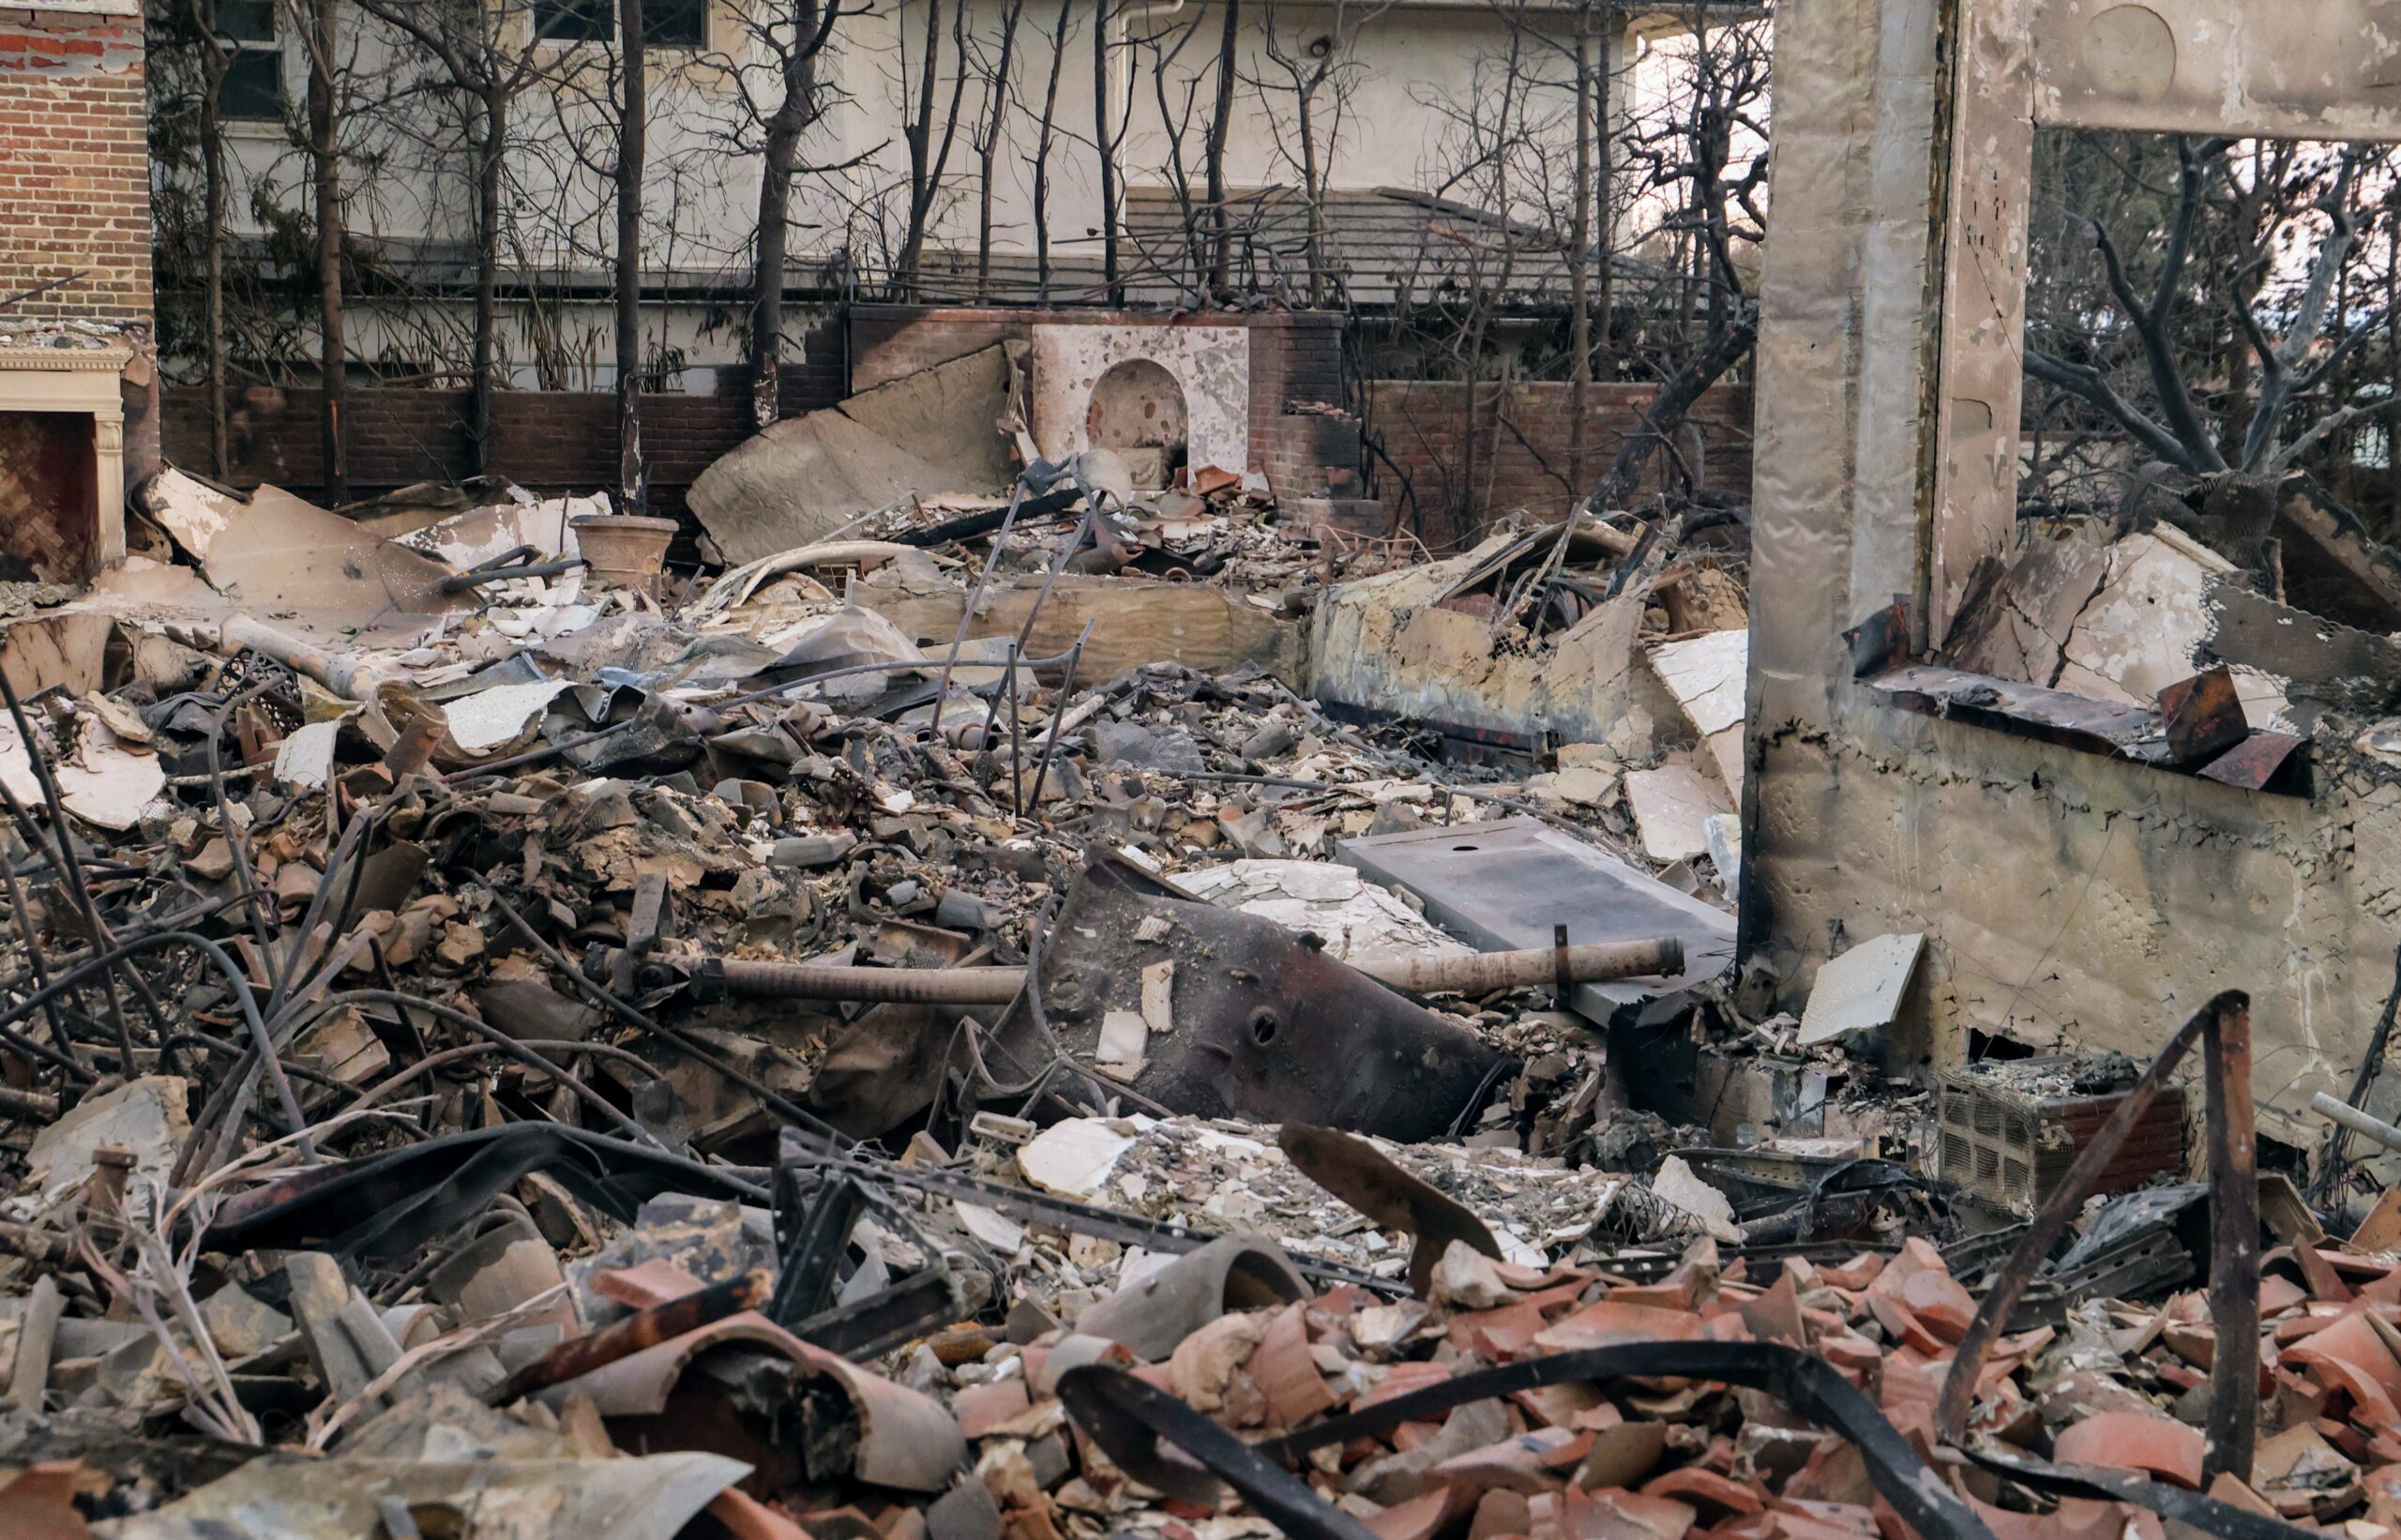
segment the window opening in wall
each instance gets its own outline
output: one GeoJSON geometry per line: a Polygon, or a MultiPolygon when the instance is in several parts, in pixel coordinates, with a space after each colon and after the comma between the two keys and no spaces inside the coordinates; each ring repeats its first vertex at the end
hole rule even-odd
{"type": "MultiPolygon", "coordinates": [[[[615,0],[535,0],[534,20],[537,38],[561,41],[604,41],[615,38],[615,0]]],[[[705,45],[706,0],[644,0],[642,30],[646,46],[654,48],[698,48],[705,45]]]]}
{"type": "Polygon", "coordinates": [[[2058,128],[2036,132],[2031,193],[2017,515],[2013,548],[1979,567],[1937,661],[1965,672],[2163,713],[2185,680],[2223,665],[2251,731],[2305,732],[2325,706],[2345,704],[2331,681],[2364,674],[2401,684],[2401,478],[2388,447],[2401,326],[2401,146],[2058,128]]]}
{"type": "Polygon", "coordinates": [[[281,50],[277,42],[275,0],[219,0],[217,12],[217,36],[227,55],[227,68],[219,91],[219,115],[230,121],[282,121],[287,102],[283,83],[281,50]]]}

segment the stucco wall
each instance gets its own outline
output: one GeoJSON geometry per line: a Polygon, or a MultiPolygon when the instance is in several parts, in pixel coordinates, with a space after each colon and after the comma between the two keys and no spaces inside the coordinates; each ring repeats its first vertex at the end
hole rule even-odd
{"type": "Polygon", "coordinates": [[[2347,1089],[2389,987],[2401,918],[2401,788],[2355,768],[2321,766],[2318,798],[2267,796],[1930,718],[1854,706],[1829,722],[1754,726],[1755,903],[1775,944],[1768,951],[1802,980],[1831,950],[1889,932],[1926,931],[1926,1017],[1896,1044],[1907,1057],[1957,1063],[1970,1027],[2035,1044],[2112,1049],[2146,1059],[2173,1026],[2221,989],[2243,989],[2254,997],[2255,1085],[2269,1135],[2303,1144],[2318,1137],[2309,1094],[2347,1089]]]}
{"type": "MultiPolygon", "coordinates": [[[[2172,1027],[2216,990],[2239,987],[2254,997],[2255,1085],[2268,1136],[2311,1145],[2323,1126],[2304,1112],[2310,1092],[2348,1083],[2390,984],[2401,923],[2401,791],[2332,738],[2312,746],[2318,785],[2311,799],[2268,796],[1891,709],[1852,680],[1841,632],[1900,597],[1926,615],[1940,497],[1974,463],[1953,405],[1995,382],[1990,353],[2014,346],[1971,301],[1991,286],[1958,270],[2006,250],[2017,175],[1988,115],[2031,98],[2022,59],[1994,27],[2042,9],[2054,28],[2091,8],[2024,6],[2014,0],[1810,0],[1778,8],[1776,143],[1759,355],[1744,929],[1746,950],[1797,1004],[1827,955],[1882,932],[1928,932],[1926,1008],[1894,1043],[1910,1060],[1956,1061],[1970,1027],[2149,1055],[2172,1027]],[[1971,165],[2000,174],[1989,184],[1959,173],[1971,165]]],[[[2273,40],[2274,27],[2197,32],[2191,43],[2273,40]]]]}

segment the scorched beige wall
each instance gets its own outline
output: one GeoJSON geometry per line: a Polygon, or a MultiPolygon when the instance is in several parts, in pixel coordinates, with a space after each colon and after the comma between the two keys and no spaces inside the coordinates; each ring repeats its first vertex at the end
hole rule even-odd
{"type": "Polygon", "coordinates": [[[2382,0],[2299,8],[2268,0],[2136,6],[1982,0],[1788,0],[1777,8],[1774,210],[1766,254],[1759,387],[1745,941],[1795,1003],[1826,956],[1880,932],[1929,933],[1925,1010],[1900,1045],[1912,1054],[1953,1063],[1970,1026],[2148,1056],[2175,1023],[2221,989],[2252,993],[2263,1132],[2314,1144],[2309,1093],[2347,1085],[2390,984],[2401,916],[2401,793],[2387,770],[2319,743],[2311,798],[2270,797],[1888,709],[1853,683],[1841,632],[1901,597],[1925,625],[1976,548],[2005,534],[2010,483],[1993,465],[1983,437],[2015,422],[2027,145],[2037,122],[2378,137],[2394,131],[2376,81],[2392,76],[2382,0]],[[2162,41],[2166,52],[2108,46],[2128,30],[2162,41]]]}

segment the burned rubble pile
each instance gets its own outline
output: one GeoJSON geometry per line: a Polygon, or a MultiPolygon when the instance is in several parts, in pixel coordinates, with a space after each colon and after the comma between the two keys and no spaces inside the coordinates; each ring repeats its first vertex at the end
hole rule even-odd
{"type": "Polygon", "coordinates": [[[1076,466],[1041,468],[992,510],[921,506],[670,588],[654,523],[498,487],[333,513],[268,488],[242,499],[172,471],[145,491],[136,558],[68,603],[47,596],[0,649],[8,1004],[0,1012],[0,1533],[51,1536],[794,1536],[898,1540],[1300,1534],[1389,1540],[1837,1540],[2344,1527],[2360,1540],[2401,1523],[2401,1207],[2389,1198],[2341,1245],[2287,1184],[2252,1175],[2247,1103],[2211,1110],[2213,1183],[2182,1185],[2175,1060],[2205,1038],[2213,1085],[2250,1083],[2239,996],[2212,1004],[2152,1067],[2092,1062],[1928,1091],[1873,1044],[1912,976],[1917,937],[1855,947],[1798,1019],[1744,1012],[1729,981],[1743,665],[1739,561],[1668,519],[1512,529],[1445,563],[1303,538],[1236,486],[1167,511],[1076,466]],[[1509,670],[1595,670],[1621,719],[1561,725],[1546,769],[1464,718],[1362,708],[1253,656],[1138,661],[1145,598],[1077,580],[1192,591],[1331,643],[1399,634],[1509,670]],[[2035,1108],[2022,1188],[1977,1185],[1977,1095],[2035,1108]]]}

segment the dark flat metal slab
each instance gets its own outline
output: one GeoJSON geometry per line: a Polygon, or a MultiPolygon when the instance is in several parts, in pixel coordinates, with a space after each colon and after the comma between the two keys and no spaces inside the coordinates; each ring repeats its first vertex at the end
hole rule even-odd
{"type": "Polygon", "coordinates": [[[1735,958],[1735,921],[1732,915],[1668,886],[1584,842],[1533,819],[1521,819],[1357,838],[1341,841],[1338,859],[1375,882],[1406,888],[1424,901],[1427,918],[1482,950],[1549,946],[1555,924],[1565,923],[1571,944],[1676,936],[1684,944],[1686,971],[1674,978],[1633,979],[1574,986],[1565,1004],[1596,1025],[1724,974],[1735,958]]]}

